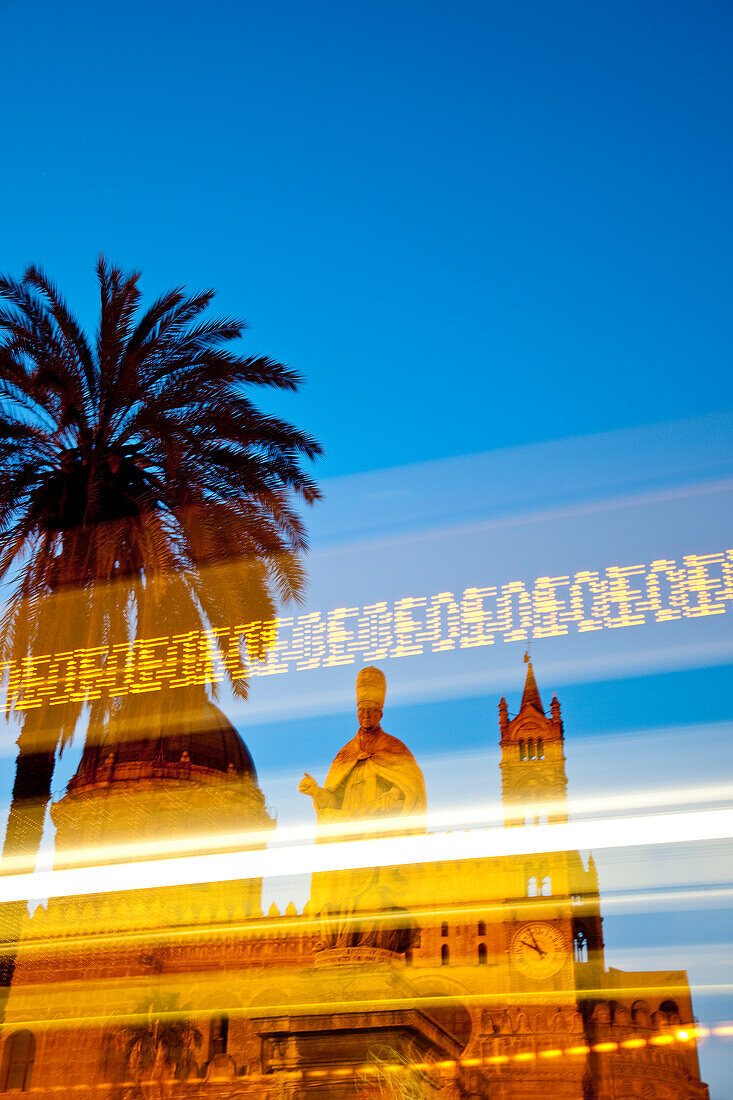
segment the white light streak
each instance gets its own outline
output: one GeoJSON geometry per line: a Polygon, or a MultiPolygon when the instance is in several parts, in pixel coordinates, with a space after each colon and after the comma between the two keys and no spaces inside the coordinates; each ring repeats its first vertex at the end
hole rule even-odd
{"type": "MultiPolygon", "coordinates": [[[[730,804],[733,800],[733,783],[707,786],[642,791],[555,800],[537,801],[504,805],[498,801],[449,808],[428,812],[427,819],[431,833],[502,825],[505,814],[516,820],[543,815],[550,817],[566,813],[575,819],[626,812],[649,813],[654,810],[672,807],[680,813],[686,808],[730,804]]],[[[223,853],[258,847],[269,841],[269,849],[312,843],[316,824],[279,826],[273,836],[266,832],[215,833],[73,849],[56,851],[55,864],[57,869],[126,861],[223,853]]],[[[318,827],[319,839],[344,840],[350,838],[358,839],[365,835],[404,833],[414,829],[422,830],[425,825],[425,816],[403,817],[348,821],[318,827]]],[[[35,856],[4,857],[1,865],[0,876],[30,872],[35,865],[35,856]]]]}
{"type": "Polygon", "coordinates": [[[242,879],[275,878],[359,867],[426,864],[550,852],[642,846],[727,839],[733,836],[733,808],[677,813],[609,818],[562,824],[509,829],[494,827],[416,835],[383,837],[305,845],[290,845],[267,850],[219,853],[124,864],[102,864],[90,867],[9,875],[0,878],[0,902],[124,891],[242,879]]]}

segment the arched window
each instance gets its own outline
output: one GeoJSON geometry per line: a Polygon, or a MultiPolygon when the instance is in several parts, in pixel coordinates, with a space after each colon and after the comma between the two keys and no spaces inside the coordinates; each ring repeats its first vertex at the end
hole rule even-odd
{"type": "Polygon", "coordinates": [[[27,1091],[30,1087],[32,1071],[35,1057],[36,1043],[33,1034],[27,1030],[21,1030],[10,1035],[6,1043],[3,1054],[1,1080],[0,1085],[3,1091],[27,1091]]]}
{"type": "Polygon", "coordinates": [[[536,875],[531,875],[528,880],[527,887],[527,896],[532,897],[538,896],[538,880],[536,875]]]}
{"type": "Polygon", "coordinates": [[[633,1002],[632,1009],[631,1015],[633,1023],[639,1026],[649,1027],[651,1023],[649,1007],[646,1001],[641,1000],[633,1002]]]}
{"type": "Polygon", "coordinates": [[[540,891],[539,889],[540,896],[550,896],[552,892],[551,887],[551,879],[549,875],[545,875],[542,879],[540,885],[540,891]]]}
{"type": "Polygon", "coordinates": [[[526,744],[524,740],[519,740],[519,756],[521,762],[527,759],[527,749],[526,744]]]}
{"type": "Polygon", "coordinates": [[[680,1018],[679,1009],[677,1003],[672,1000],[665,1000],[660,1005],[660,1011],[665,1014],[668,1024],[680,1024],[680,1018]]]}
{"type": "Polygon", "coordinates": [[[544,748],[542,739],[537,739],[537,759],[544,759],[544,748]]]}
{"type": "Polygon", "coordinates": [[[209,1059],[217,1055],[226,1053],[228,1041],[229,1019],[228,1015],[220,1015],[212,1018],[210,1024],[209,1059]]]}
{"type": "Polygon", "coordinates": [[[443,944],[441,947],[441,965],[446,967],[449,963],[449,948],[447,944],[443,944]]]}
{"type": "Polygon", "coordinates": [[[575,934],[574,939],[574,954],[575,962],[580,963],[584,963],[588,961],[588,953],[587,936],[584,930],[578,929],[575,934]]]}
{"type": "Polygon", "coordinates": [[[448,934],[448,927],[447,923],[443,922],[441,925],[441,937],[446,937],[448,934]]]}
{"type": "Polygon", "coordinates": [[[484,921],[479,921],[477,928],[477,934],[480,936],[486,936],[486,925],[484,921]]]}
{"type": "Polygon", "coordinates": [[[532,738],[528,742],[528,757],[531,761],[536,758],[536,751],[535,742],[532,738]]]}
{"type": "Polygon", "coordinates": [[[486,944],[482,942],[478,946],[478,965],[486,965],[487,961],[487,951],[486,944]]]}

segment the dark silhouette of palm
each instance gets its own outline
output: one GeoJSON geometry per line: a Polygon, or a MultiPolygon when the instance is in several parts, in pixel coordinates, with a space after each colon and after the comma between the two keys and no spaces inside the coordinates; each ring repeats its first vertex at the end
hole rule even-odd
{"type": "Polygon", "coordinates": [[[151,1099],[163,1096],[173,1082],[187,1079],[197,1071],[196,1055],[204,1040],[200,1031],[184,1013],[190,1006],[179,1007],[177,997],[163,996],[152,990],[148,1002],[142,1007],[137,1020],[109,1033],[107,1041],[108,1067],[118,1076],[135,1081],[138,1093],[151,1099]]]}
{"type": "MultiPolygon", "coordinates": [[[[276,361],[260,356],[241,357],[232,347],[246,326],[241,320],[204,318],[214,292],[187,295],[182,289],[170,290],[142,312],[137,273],[124,273],[100,258],[97,269],[101,295],[100,329],[91,343],[46,275],[32,266],[21,280],[0,277],[0,575],[9,593],[0,627],[0,656],[13,668],[29,656],[123,643],[133,637],[160,636],[226,623],[272,620],[280,601],[299,598],[305,582],[301,558],[307,542],[297,502],[313,503],[320,493],[302,464],[320,454],[320,445],[290,424],[261,412],[250,399],[253,387],[298,388],[300,376],[276,361]]],[[[70,737],[86,707],[91,729],[101,729],[119,703],[108,692],[64,701],[63,705],[18,711],[11,684],[7,705],[15,702],[21,728],[13,800],[3,856],[35,859],[50,793],[55,753],[70,737]]],[[[265,651],[267,637],[249,632],[249,653],[265,651]]],[[[15,914],[6,914],[6,940],[13,941],[15,914]]],[[[233,690],[246,696],[246,680],[234,679],[233,690]]],[[[13,963],[6,960],[0,980],[9,981],[13,963]]]]}

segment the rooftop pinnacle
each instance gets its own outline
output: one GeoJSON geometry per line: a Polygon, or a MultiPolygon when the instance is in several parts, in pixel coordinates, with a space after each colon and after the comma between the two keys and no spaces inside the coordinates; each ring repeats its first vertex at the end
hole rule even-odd
{"type": "Polygon", "coordinates": [[[531,661],[527,652],[524,659],[527,664],[527,672],[524,690],[519,711],[523,710],[526,705],[531,704],[542,713],[544,713],[541,700],[535,678],[531,661]]]}

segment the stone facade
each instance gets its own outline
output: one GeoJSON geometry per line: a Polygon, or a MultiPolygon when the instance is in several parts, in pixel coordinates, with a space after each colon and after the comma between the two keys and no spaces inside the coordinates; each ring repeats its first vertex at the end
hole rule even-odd
{"type": "MultiPolygon", "coordinates": [[[[626,1100],[707,1100],[699,1075],[690,992],[684,972],[626,973],[606,967],[597,874],[577,851],[469,860],[402,868],[411,916],[420,934],[408,953],[329,957],[319,949],[319,921],[308,910],[260,911],[261,884],[255,880],[52,900],[28,919],[20,951],[0,1051],[0,1097],[23,1089],[32,1100],[44,1098],[243,1098],[411,1096],[505,1100],[626,1100]]],[[[113,846],[127,837],[151,844],[200,832],[252,829],[253,845],[264,846],[273,828],[253,769],[235,731],[219,722],[215,751],[196,761],[195,740],[117,761],[113,751],[88,756],[55,809],[59,863],[77,858],[79,847],[113,846]]],[[[563,727],[557,698],[546,717],[530,664],[520,711],[511,721],[505,700],[500,705],[502,792],[506,827],[567,820],[563,727]]]]}

